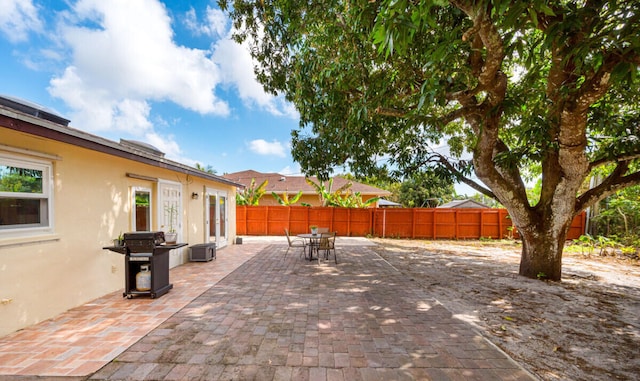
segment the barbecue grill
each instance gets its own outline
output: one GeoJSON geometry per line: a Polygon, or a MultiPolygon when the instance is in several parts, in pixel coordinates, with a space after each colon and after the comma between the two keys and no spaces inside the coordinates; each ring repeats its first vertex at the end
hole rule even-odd
{"type": "Polygon", "coordinates": [[[164,233],[161,231],[147,231],[143,232],[132,232],[124,234],[124,247],[112,246],[103,248],[125,255],[125,289],[122,296],[130,299],[137,295],[147,295],[153,298],[161,296],[168,292],[174,286],[169,281],[169,252],[174,249],[186,246],[188,243],[181,243],[169,245],[164,243],[164,233]],[[149,290],[136,290],[136,276],[142,269],[142,265],[148,265],[151,273],[151,286],[149,290]]]}

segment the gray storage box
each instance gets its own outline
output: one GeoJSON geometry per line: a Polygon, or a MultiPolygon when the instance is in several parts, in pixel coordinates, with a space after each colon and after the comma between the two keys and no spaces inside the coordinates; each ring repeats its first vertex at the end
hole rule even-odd
{"type": "Polygon", "coordinates": [[[189,257],[190,261],[210,261],[216,257],[216,243],[205,243],[203,244],[198,244],[190,246],[189,257]]]}

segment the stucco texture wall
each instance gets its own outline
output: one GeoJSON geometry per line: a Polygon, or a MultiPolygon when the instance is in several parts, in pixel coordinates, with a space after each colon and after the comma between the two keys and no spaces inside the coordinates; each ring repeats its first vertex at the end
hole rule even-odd
{"type": "MultiPolygon", "coordinates": [[[[193,244],[205,242],[205,209],[203,189],[212,188],[227,192],[229,199],[229,242],[235,237],[235,187],[90,150],[41,138],[0,127],[3,145],[56,155],[61,159],[53,161],[53,229],[51,233],[30,237],[12,237],[7,234],[0,236],[0,300],[4,301],[0,306],[0,336],[4,335],[52,317],[64,311],[124,287],[124,256],[101,248],[110,245],[120,232],[132,231],[132,186],[151,188],[156,201],[158,196],[155,182],[127,177],[126,172],[180,183],[182,187],[183,222],[180,233],[182,242],[193,244]],[[191,198],[192,192],[200,193],[197,201],[191,198]]],[[[187,248],[171,252],[171,267],[186,262],[187,248]]],[[[157,208],[153,208],[152,230],[159,230],[157,208]]]]}

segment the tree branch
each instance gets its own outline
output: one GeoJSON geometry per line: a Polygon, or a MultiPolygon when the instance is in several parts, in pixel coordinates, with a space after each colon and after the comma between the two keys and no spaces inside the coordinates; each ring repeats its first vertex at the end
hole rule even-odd
{"type": "MultiPolygon", "coordinates": [[[[625,176],[621,176],[620,173],[626,165],[625,166],[616,168],[613,173],[606,178],[601,184],[587,191],[578,197],[576,201],[575,212],[576,214],[599,201],[616,192],[630,186],[640,184],[640,172],[635,172],[625,176]]],[[[626,168],[624,170],[626,173],[626,168]]]]}
{"type": "Polygon", "coordinates": [[[596,100],[601,98],[607,91],[610,85],[611,72],[617,63],[621,61],[620,56],[612,54],[610,54],[605,57],[603,65],[599,68],[597,72],[586,80],[579,90],[576,99],[580,109],[586,111],[596,100]]]}
{"type": "Polygon", "coordinates": [[[606,157],[595,160],[589,164],[589,171],[600,166],[616,162],[628,162],[632,160],[640,158],[640,152],[636,152],[628,153],[624,155],[616,157],[606,157]]]}
{"type": "Polygon", "coordinates": [[[438,162],[444,166],[452,173],[453,173],[458,180],[461,181],[475,190],[495,200],[499,201],[493,193],[487,188],[482,186],[476,182],[467,177],[461,172],[445,157],[441,154],[434,152],[434,156],[438,157],[438,162]]]}
{"type": "Polygon", "coordinates": [[[402,110],[393,108],[389,108],[380,106],[378,106],[375,110],[376,113],[382,116],[386,116],[393,117],[402,118],[406,117],[408,113],[406,110],[402,110]]]}
{"type": "Polygon", "coordinates": [[[474,23],[472,27],[463,34],[462,41],[470,41],[472,51],[469,62],[472,67],[473,73],[477,75],[478,83],[475,88],[448,94],[446,99],[454,99],[462,103],[471,98],[484,91],[492,91],[496,85],[496,79],[500,74],[500,70],[504,57],[504,48],[502,38],[497,28],[491,19],[491,17],[483,7],[471,4],[467,4],[462,1],[452,1],[452,4],[464,12],[474,23]],[[486,52],[484,60],[480,52],[484,46],[486,52]]]}

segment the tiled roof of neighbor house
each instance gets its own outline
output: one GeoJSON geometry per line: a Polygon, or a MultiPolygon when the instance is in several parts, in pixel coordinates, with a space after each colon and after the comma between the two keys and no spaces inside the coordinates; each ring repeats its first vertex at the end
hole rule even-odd
{"type": "MultiPolygon", "coordinates": [[[[302,189],[303,194],[316,194],[315,189],[305,181],[305,176],[287,176],[276,173],[263,173],[252,170],[245,171],[226,174],[223,176],[228,179],[242,184],[247,188],[250,184],[252,179],[255,179],[256,186],[260,184],[265,180],[268,180],[266,189],[267,193],[275,192],[278,194],[286,192],[289,194],[295,194],[302,189]]],[[[352,185],[349,189],[353,192],[358,192],[362,195],[373,196],[383,196],[392,194],[388,191],[364,184],[346,179],[336,175],[333,179],[332,191],[335,191],[345,184],[351,181],[352,185]]],[[[316,183],[319,183],[316,176],[309,177],[316,183]]]]}
{"type": "MultiPolygon", "coordinates": [[[[171,170],[189,175],[207,179],[239,187],[243,185],[221,176],[208,173],[178,162],[173,161],[165,158],[163,153],[153,147],[143,143],[129,140],[121,140],[120,143],[87,133],[62,124],[66,119],[59,117],[62,121],[43,119],[38,113],[34,114],[15,107],[11,104],[0,104],[0,127],[4,127],[25,133],[77,146],[115,156],[171,170]]],[[[4,146],[5,150],[12,148],[4,146]]]]}
{"type": "Polygon", "coordinates": [[[467,199],[463,200],[455,200],[438,206],[438,208],[488,208],[490,207],[486,205],[471,199],[467,199]]]}

